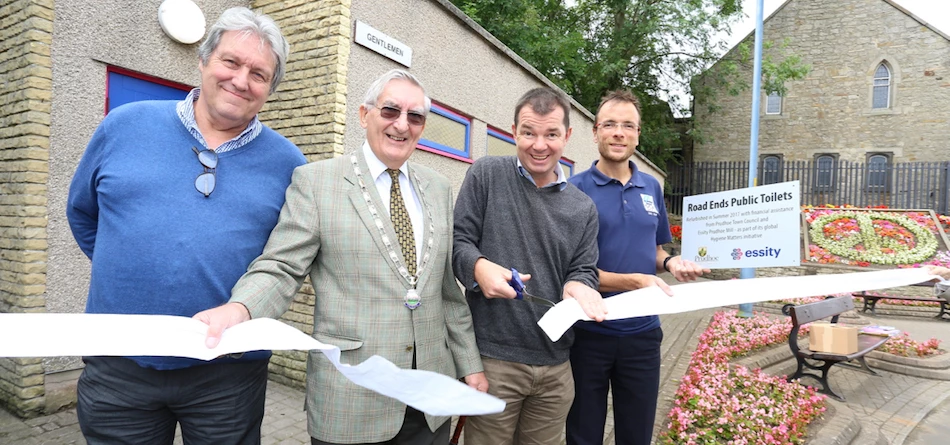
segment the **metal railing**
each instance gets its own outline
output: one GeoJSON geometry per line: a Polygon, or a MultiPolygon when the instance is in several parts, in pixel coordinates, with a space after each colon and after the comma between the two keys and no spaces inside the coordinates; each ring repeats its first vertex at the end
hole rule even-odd
{"type": "MultiPolygon", "coordinates": [[[[759,173],[759,184],[763,184],[799,180],[801,185],[801,204],[819,206],[826,205],[883,206],[900,209],[930,209],[941,214],[947,214],[950,206],[950,162],[918,162],[879,164],[871,165],[846,161],[837,161],[829,168],[824,164],[820,170],[815,161],[785,161],[775,169],[767,171],[760,162],[757,169],[759,173]]],[[[721,162],[703,162],[669,168],[665,189],[665,195],[668,211],[676,215],[682,215],[683,197],[748,187],[749,161],[725,161],[721,162]]]]}

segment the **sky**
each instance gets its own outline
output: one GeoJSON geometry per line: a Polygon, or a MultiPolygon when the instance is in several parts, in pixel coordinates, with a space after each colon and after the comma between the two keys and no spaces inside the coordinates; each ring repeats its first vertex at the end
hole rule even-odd
{"type": "MultiPolygon", "coordinates": [[[[946,34],[950,34],[950,0],[893,0],[898,4],[919,18],[925,21],[946,34]]],[[[733,25],[731,36],[727,37],[730,47],[755,30],[756,0],[742,0],[742,10],[746,16],[745,20],[733,25]]],[[[786,1],[784,0],[764,0],[763,19],[767,18],[773,12],[786,1]]]]}

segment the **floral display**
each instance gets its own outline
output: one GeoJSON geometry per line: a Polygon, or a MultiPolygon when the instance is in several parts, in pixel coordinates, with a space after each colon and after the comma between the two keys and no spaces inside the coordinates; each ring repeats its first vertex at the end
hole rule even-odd
{"type": "Polygon", "coordinates": [[[807,260],[823,264],[845,264],[866,267],[872,265],[894,265],[906,267],[918,266],[930,260],[929,264],[941,264],[931,260],[937,253],[938,242],[936,236],[940,231],[929,212],[906,212],[900,213],[877,211],[858,211],[847,208],[830,209],[805,207],[803,212],[810,227],[807,260]]]}
{"type": "Polygon", "coordinates": [[[918,357],[923,357],[940,354],[945,352],[939,349],[940,340],[934,337],[925,342],[921,343],[917,342],[910,338],[909,333],[905,332],[902,335],[891,337],[885,344],[880,347],[880,351],[900,356],[907,357],[914,355],[918,357]]]}
{"type": "Polygon", "coordinates": [[[759,370],[750,370],[741,366],[730,366],[728,360],[766,346],[785,342],[792,325],[787,318],[779,322],[765,314],[757,313],[751,318],[738,317],[735,311],[717,312],[709,326],[699,339],[699,344],[692,356],[689,368],[677,392],[669,418],[668,430],[661,438],[662,444],[803,444],[806,425],[825,411],[824,396],[807,387],[794,382],[786,382],[784,377],[771,376],[759,370]]]}
{"type": "Polygon", "coordinates": [[[671,224],[670,229],[672,236],[673,242],[681,242],[682,240],[682,226],[678,225],[672,225],[671,224]]]}

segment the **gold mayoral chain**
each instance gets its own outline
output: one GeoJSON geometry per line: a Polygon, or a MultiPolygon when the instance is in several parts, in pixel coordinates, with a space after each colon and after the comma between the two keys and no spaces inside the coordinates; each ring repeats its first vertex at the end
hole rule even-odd
{"type": "MultiPolygon", "coordinates": [[[[385,226],[379,215],[376,205],[372,201],[372,196],[369,192],[359,167],[356,155],[351,155],[351,160],[363,197],[374,220],[375,225],[379,231],[383,242],[388,251],[389,257],[396,266],[400,274],[410,285],[404,298],[404,305],[412,311],[422,304],[421,297],[416,289],[417,277],[419,277],[428,265],[435,235],[433,225],[428,223],[429,233],[428,242],[424,245],[425,250],[422,260],[414,275],[410,274],[408,269],[395,250],[394,245],[385,231],[385,226]]],[[[429,220],[433,221],[431,210],[427,206],[423,206],[429,220]]],[[[422,201],[424,200],[421,190],[417,190],[422,201]]]]}

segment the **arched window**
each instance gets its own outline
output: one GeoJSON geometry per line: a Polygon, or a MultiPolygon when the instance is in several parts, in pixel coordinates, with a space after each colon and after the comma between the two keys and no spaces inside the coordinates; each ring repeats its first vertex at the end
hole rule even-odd
{"type": "Polygon", "coordinates": [[[761,184],[764,185],[773,184],[782,182],[782,160],[780,156],[774,155],[769,155],[762,158],[761,184]]]}
{"type": "Polygon", "coordinates": [[[873,81],[873,86],[872,109],[886,109],[890,107],[891,72],[885,63],[881,63],[876,69],[873,81]]]}
{"type": "Polygon", "coordinates": [[[875,154],[869,154],[867,160],[867,173],[866,184],[868,191],[879,192],[885,192],[889,190],[889,171],[890,157],[886,154],[877,153],[875,154]]]}
{"type": "Polygon", "coordinates": [[[817,155],[815,159],[815,177],[814,179],[815,189],[821,191],[833,191],[836,177],[836,165],[837,159],[835,155],[827,154],[817,155]]]}

